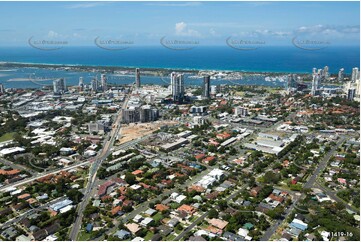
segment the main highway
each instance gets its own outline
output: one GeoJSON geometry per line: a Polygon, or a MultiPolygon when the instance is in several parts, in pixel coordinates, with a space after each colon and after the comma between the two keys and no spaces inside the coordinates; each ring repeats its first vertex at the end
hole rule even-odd
{"type": "Polygon", "coordinates": [[[20,181],[12,183],[8,185],[4,186],[0,188],[0,192],[5,192],[12,188],[27,184],[28,183],[30,183],[40,178],[48,176],[48,175],[57,174],[62,171],[65,171],[70,170],[76,168],[80,166],[84,166],[90,164],[93,159],[93,158],[83,162],[72,165],[62,168],[60,168],[53,170],[41,173],[39,173],[36,175],[26,179],[24,179],[20,181]]]}
{"type": "Polygon", "coordinates": [[[70,240],[75,241],[81,228],[82,221],[83,217],[83,213],[85,208],[89,202],[93,193],[96,188],[97,180],[96,174],[102,163],[107,157],[111,151],[116,137],[117,137],[120,131],[121,126],[120,124],[122,120],[122,109],[127,107],[128,100],[128,96],[124,102],[122,107],[117,114],[117,116],[114,123],[113,128],[106,138],[103,148],[96,158],[89,169],[89,179],[85,190],[84,197],[81,202],[78,206],[77,211],[77,216],[69,235],[70,240]]]}

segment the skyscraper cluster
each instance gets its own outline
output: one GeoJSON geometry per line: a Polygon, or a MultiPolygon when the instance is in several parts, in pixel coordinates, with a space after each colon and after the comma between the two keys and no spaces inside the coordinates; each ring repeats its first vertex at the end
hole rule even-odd
{"type": "Polygon", "coordinates": [[[182,103],[184,100],[184,91],[185,93],[184,84],[184,76],[185,75],[173,72],[171,74],[171,85],[172,97],[174,102],[182,103]]]}
{"type": "Polygon", "coordinates": [[[322,69],[313,68],[312,74],[314,75],[318,74],[319,76],[320,82],[329,80],[330,75],[329,72],[329,68],[330,67],[326,66],[322,69]]]}
{"type": "Polygon", "coordinates": [[[345,83],[344,88],[344,93],[345,93],[348,100],[360,100],[360,73],[358,68],[356,67],[352,69],[351,80],[345,83]]]}
{"type": "Polygon", "coordinates": [[[138,107],[132,106],[132,107],[125,109],[122,110],[122,114],[123,122],[126,123],[131,123],[140,122],[144,123],[154,121],[159,117],[159,113],[158,109],[154,108],[153,108],[149,105],[144,105],[140,107],[138,107]]]}
{"type": "Polygon", "coordinates": [[[322,69],[313,68],[312,73],[312,78],[311,91],[311,95],[313,96],[318,95],[320,90],[320,86],[323,81],[325,81],[329,80],[330,77],[329,68],[330,67],[326,66],[322,69]]]}
{"type": "MultiPolygon", "coordinates": [[[[105,74],[101,74],[100,81],[96,78],[94,78],[91,80],[90,87],[93,92],[97,92],[99,91],[104,92],[108,90],[107,79],[106,75],[105,74]]],[[[79,80],[79,84],[80,86],[80,82],[79,80]]]]}

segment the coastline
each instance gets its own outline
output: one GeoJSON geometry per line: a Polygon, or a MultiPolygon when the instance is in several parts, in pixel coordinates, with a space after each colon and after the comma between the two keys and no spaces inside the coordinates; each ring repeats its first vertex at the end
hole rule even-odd
{"type": "Polygon", "coordinates": [[[94,70],[94,69],[104,71],[134,71],[135,68],[139,68],[146,72],[162,72],[169,73],[174,72],[181,72],[186,73],[195,74],[199,72],[236,72],[244,74],[254,75],[258,74],[271,76],[274,75],[285,75],[292,74],[305,75],[309,75],[309,72],[287,72],[283,71],[278,72],[274,71],[258,71],[236,70],[201,69],[191,68],[193,69],[183,68],[172,68],[160,67],[156,68],[148,67],[119,66],[104,66],[94,65],[72,64],[56,64],[44,63],[22,62],[14,62],[0,61],[0,67],[15,68],[71,68],[83,71],[89,71],[89,69],[94,70]]]}

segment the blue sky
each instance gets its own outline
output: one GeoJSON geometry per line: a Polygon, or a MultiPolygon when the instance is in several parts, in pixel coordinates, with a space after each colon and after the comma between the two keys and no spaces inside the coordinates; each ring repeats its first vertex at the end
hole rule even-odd
{"type": "Polygon", "coordinates": [[[296,36],[305,36],[309,39],[322,39],[338,45],[359,45],[360,25],[360,10],[359,2],[0,2],[0,45],[26,45],[30,36],[39,39],[68,41],[72,45],[93,45],[96,38],[134,41],[135,44],[144,45],[158,45],[160,39],[164,36],[175,39],[188,39],[197,40],[206,45],[222,45],[228,37],[263,40],[273,45],[283,45],[288,43],[296,36]]]}

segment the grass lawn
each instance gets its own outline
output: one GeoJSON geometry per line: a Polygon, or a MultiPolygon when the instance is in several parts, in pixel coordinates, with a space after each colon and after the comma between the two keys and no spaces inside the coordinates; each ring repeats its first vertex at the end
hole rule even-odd
{"type": "Polygon", "coordinates": [[[144,238],[145,241],[150,241],[154,234],[153,232],[149,231],[148,232],[144,238]]]}
{"type": "Polygon", "coordinates": [[[159,220],[163,219],[163,216],[161,212],[159,212],[153,216],[153,218],[155,221],[156,222],[161,221],[159,220]]]}
{"type": "Polygon", "coordinates": [[[240,96],[244,96],[245,92],[242,91],[238,91],[237,90],[236,95],[240,96]]]}
{"type": "Polygon", "coordinates": [[[84,231],[81,231],[78,236],[77,240],[80,241],[86,241],[90,239],[91,237],[91,233],[88,233],[84,231]]]}
{"type": "Polygon", "coordinates": [[[15,133],[16,132],[11,132],[13,133],[7,133],[1,136],[0,138],[0,142],[8,141],[9,140],[13,139],[13,137],[15,133]]]}
{"type": "Polygon", "coordinates": [[[197,216],[193,216],[190,220],[192,222],[193,222],[197,219],[199,218],[197,216]]]}
{"type": "Polygon", "coordinates": [[[181,206],[177,203],[174,203],[174,202],[169,205],[172,209],[176,209],[181,206]]]}
{"type": "Polygon", "coordinates": [[[183,231],[185,226],[182,225],[183,228],[181,230],[177,228],[177,225],[174,229],[174,231],[178,234],[179,234],[183,231]]]}
{"type": "Polygon", "coordinates": [[[173,234],[171,234],[167,236],[166,239],[168,241],[175,241],[173,240],[177,237],[173,234]]]}

